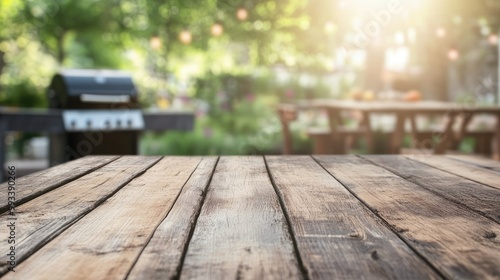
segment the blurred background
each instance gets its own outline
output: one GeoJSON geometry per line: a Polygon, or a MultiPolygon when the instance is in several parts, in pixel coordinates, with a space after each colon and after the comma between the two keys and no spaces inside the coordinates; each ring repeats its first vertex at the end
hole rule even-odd
{"type": "MultiPolygon", "coordinates": [[[[52,76],[63,68],[116,69],[130,71],[138,88],[141,107],[154,110],[185,110],[194,112],[196,117],[193,132],[142,133],[140,140],[139,154],[200,155],[231,154],[280,154],[283,144],[280,123],[275,110],[277,104],[315,98],[345,99],[350,98],[371,99],[375,96],[411,93],[408,98],[453,101],[467,100],[483,104],[499,103],[498,87],[500,7],[499,0],[283,0],[279,1],[261,0],[105,0],[0,0],[0,106],[35,108],[48,107],[46,91],[52,76]]],[[[11,160],[26,158],[44,158],[44,135],[33,133],[10,133],[6,139],[8,145],[7,158],[11,160]]],[[[309,118],[303,123],[297,122],[292,128],[294,150],[298,153],[310,153],[312,143],[302,128],[317,118],[309,118]]]]}

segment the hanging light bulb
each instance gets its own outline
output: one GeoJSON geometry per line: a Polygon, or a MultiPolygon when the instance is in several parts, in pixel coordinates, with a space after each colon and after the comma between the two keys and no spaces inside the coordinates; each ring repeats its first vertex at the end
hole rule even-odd
{"type": "Polygon", "coordinates": [[[247,19],[248,17],[248,11],[244,8],[239,8],[237,11],[236,15],[239,20],[243,21],[247,19]]]}
{"type": "Polygon", "coordinates": [[[218,36],[222,35],[223,31],[223,26],[221,24],[217,23],[216,23],[212,25],[211,30],[211,34],[214,36],[218,36]]]}
{"type": "Polygon", "coordinates": [[[438,38],[442,38],[446,36],[446,29],[442,28],[444,27],[438,27],[440,28],[436,29],[436,35],[438,38]]]}
{"type": "Polygon", "coordinates": [[[498,35],[494,34],[490,35],[488,38],[488,42],[492,45],[497,45],[499,41],[499,39],[498,35]]]}
{"type": "Polygon", "coordinates": [[[398,32],[394,35],[394,39],[396,43],[396,44],[400,45],[404,45],[406,40],[405,35],[403,32],[398,32]]]}
{"type": "Polygon", "coordinates": [[[324,28],[324,32],[328,34],[331,34],[335,32],[336,31],[336,27],[335,24],[330,21],[329,21],[325,23],[324,28]]]}
{"type": "Polygon", "coordinates": [[[417,33],[415,29],[413,28],[409,28],[407,31],[407,36],[409,43],[415,43],[417,38],[417,33]]]}
{"type": "Polygon", "coordinates": [[[182,43],[186,44],[190,44],[192,40],[192,36],[191,32],[187,30],[184,30],[179,33],[179,39],[182,43]]]}
{"type": "Polygon", "coordinates": [[[159,37],[157,36],[153,36],[150,40],[150,45],[152,49],[157,50],[161,48],[162,43],[159,37]]]}
{"type": "Polygon", "coordinates": [[[460,54],[459,54],[458,50],[454,49],[450,49],[448,52],[448,56],[449,60],[454,61],[455,61],[459,58],[460,54]]]}

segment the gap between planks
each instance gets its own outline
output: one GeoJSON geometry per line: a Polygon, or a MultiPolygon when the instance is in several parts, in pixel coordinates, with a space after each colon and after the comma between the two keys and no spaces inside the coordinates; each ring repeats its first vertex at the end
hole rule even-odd
{"type": "MultiPolygon", "coordinates": [[[[480,167],[470,163],[461,161],[454,158],[450,158],[439,156],[429,155],[425,156],[415,155],[406,155],[405,157],[422,163],[440,170],[483,185],[496,189],[500,192],[500,173],[494,170],[480,167]]],[[[498,164],[499,168],[500,164],[498,164]]]]}
{"type": "Polygon", "coordinates": [[[366,155],[368,156],[358,156],[380,167],[437,195],[458,205],[474,212],[500,224],[500,195],[500,191],[496,188],[475,182],[445,171],[440,170],[427,164],[401,156],[386,156],[382,155],[374,156],[366,155]]]}
{"type": "MultiPolygon", "coordinates": [[[[72,161],[31,174],[16,179],[15,184],[16,199],[15,203],[16,207],[46,193],[58,188],[63,185],[86,175],[118,159],[120,156],[94,156],[90,157],[86,157],[72,161]]],[[[8,183],[4,183],[0,185],[1,192],[0,193],[0,214],[3,214],[8,209],[7,194],[8,183]]]]}
{"type": "Polygon", "coordinates": [[[481,157],[468,155],[445,155],[446,158],[451,158],[458,161],[463,162],[474,165],[491,170],[498,172],[500,172],[500,163],[499,161],[488,158],[481,157]]]}
{"type": "Polygon", "coordinates": [[[275,192],[286,220],[287,225],[292,241],[294,249],[294,252],[298,261],[299,266],[303,276],[305,280],[309,280],[309,273],[307,268],[303,261],[299,248],[295,232],[292,226],[291,220],[288,212],[285,206],[283,199],[279,194],[279,192],[269,167],[268,161],[266,156],[263,157],[267,173],[275,192]]]}
{"type": "Polygon", "coordinates": [[[189,243],[192,237],[200,211],[206,197],[207,191],[219,160],[219,157],[207,157],[201,161],[180,192],[168,214],[156,228],[150,239],[127,274],[127,279],[179,279],[182,272],[182,267],[189,243]]]}

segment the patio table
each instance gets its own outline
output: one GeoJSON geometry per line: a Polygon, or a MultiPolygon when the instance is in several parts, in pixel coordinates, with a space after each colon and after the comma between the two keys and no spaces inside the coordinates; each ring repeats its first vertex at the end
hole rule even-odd
{"type": "MultiPolygon", "coordinates": [[[[399,153],[402,143],[405,131],[405,122],[409,119],[411,126],[412,139],[416,140],[419,132],[417,128],[415,119],[417,115],[424,115],[428,116],[435,115],[448,115],[448,120],[442,131],[439,131],[439,141],[432,145],[435,154],[444,154],[454,141],[461,140],[467,133],[467,126],[475,115],[484,114],[492,115],[496,118],[496,122],[494,132],[495,138],[494,145],[493,158],[500,160],[500,106],[488,105],[466,104],[438,101],[420,101],[416,102],[381,100],[383,101],[366,101],[321,99],[314,99],[299,102],[295,105],[300,109],[316,108],[328,110],[330,132],[333,143],[337,143],[337,127],[342,121],[340,111],[358,111],[362,113],[363,117],[362,125],[369,150],[373,150],[373,132],[370,122],[370,116],[376,114],[391,114],[397,117],[390,145],[390,149],[392,153],[399,153]],[[460,116],[463,121],[457,134],[454,136],[453,127],[460,116]]],[[[428,139],[430,143],[432,139],[428,139]]]]}
{"type": "Polygon", "coordinates": [[[9,181],[1,185],[0,199],[1,221],[0,234],[3,259],[0,263],[0,274],[7,279],[269,279],[499,279],[500,272],[500,162],[469,156],[413,156],[391,155],[382,156],[326,155],[322,156],[229,156],[215,157],[99,156],[84,157],[25,177],[15,178],[15,167],[10,167],[9,181]]]}

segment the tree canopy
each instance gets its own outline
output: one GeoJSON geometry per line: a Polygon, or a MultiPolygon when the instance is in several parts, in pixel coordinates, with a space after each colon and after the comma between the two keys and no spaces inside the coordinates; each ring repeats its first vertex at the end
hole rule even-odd
{"type": "Polygon", "coordinates": [[[471,1],[467,0],[416,1],[400,0],[363,1],[359,0],[209,0],[205,1],[185,0],[109,0],[105,1],[91,0],[0,0],[0,87],[27,81],[38,89],[48,83],[48,76],[60,67],[95,68],[118,68],[134,70],[153,83],[167,81],[171,75],[198,75],[208,72],[226,72],[278,64],[305,71],[333,71],[332,64],[338,54],[336,50],[349,47],[357,33],[371,27],[370,22],[379,20],[376,14],[389,6],[394,1],[405,8],[401,14],[393,15],[392,23],[382,27],[382,31],[376,37],[393,39],[396,33],[413,29],[424,39],[433,37],[436,30],[446,30],[447,35],[446,48],[471,48],[485,36],[498,34],[500,3],[494,0],[471,1]]]}

